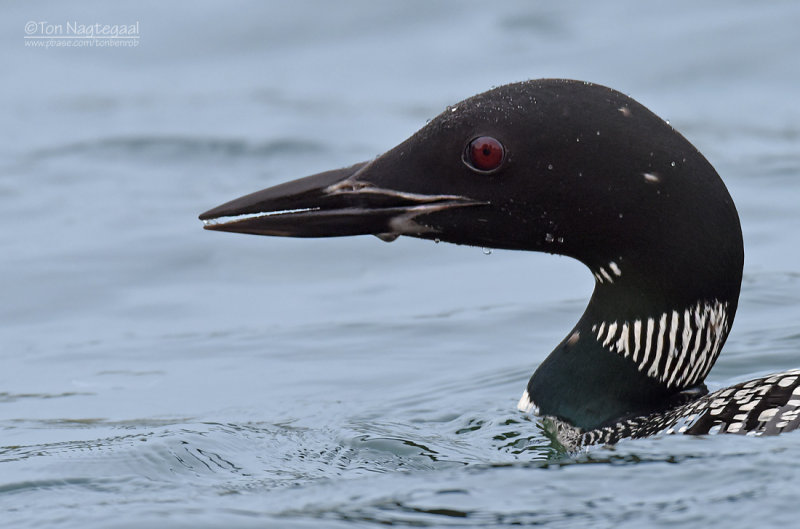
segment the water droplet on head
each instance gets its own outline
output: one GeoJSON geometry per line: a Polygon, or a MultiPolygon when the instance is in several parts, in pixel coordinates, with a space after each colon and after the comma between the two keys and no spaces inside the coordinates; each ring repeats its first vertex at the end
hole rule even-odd
{"type": "Polygon", "coordinates": [[[599,136],[600,135],[600,131],[598,131],[600,130],[596,131],[596,135],[599,136]]]}
{"type": "Polygon", "coordinates": [[[551,233],[547,233],[545,236],[545,240],[546,242],[551,243],[554,241],[554,237],[551,233]]]}
{"type": "Polygon", "coordinates": [[[481,249],[484,255],[491,255],[492,253],[492,249],[490,248],[485,247],[481,249]]]}
{"type": "Polygon", "coordinates": [[[676,162],[674,161],[672,161],[671,164],[672,167],[675,167],[676,166],[676,162]]]}
{"type": "Polygon", "coordinates": [[[564,242],[564,238],[562,237],[558,237],[557,240],[558,243],[563,244],[564,242]]]}
{"type": "Polygon", "coordinates": [[[665,120],[666,124],[669,125],[670,125],[670,121],[669,120],[665,120]]]}
{"type": "Polygon", "coordinates": [[[553,169],[553,165],[552,164],[548,164],[547,168],[548,170],[552,170],[553,169]]]}
{"type": "Polygon", "coordinates": [[[658,183],[662,180],[661,179],[659,175],[654,173],[643,173],[644,178],[646,182],[651,183],[658,183]]]}
{"type": "Polygon", "coordinates": [[[434,242],[437,244],[441,242],[442,241],[438,238],[436,238],[435,237],[434,242]]]}

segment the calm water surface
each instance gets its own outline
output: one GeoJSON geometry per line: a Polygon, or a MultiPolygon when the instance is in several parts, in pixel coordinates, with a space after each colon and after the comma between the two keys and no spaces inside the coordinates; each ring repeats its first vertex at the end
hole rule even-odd
{"type": "Polygon", "coordinates": [[[703,7],[687,1],[661,8],[634,2],[485,5],[479,2],[330,3],[305,1],[289,3],[16,3],[0,7],[3,119],[0,153],[0,527],[340,527],[389,525],[423,527],[656,527],[680,525],[746,527],[796,523],[800,512],[800,433],[768,438],[674,436],[627,442],[570,456],[555,451],[535,420],[514,410],[530,374],[579,317],[594,285],[588,270],[563,257],[457,247],[402,238],[388,246],[372,237],[332,240],[284,240],[204,232],[196,215],[222,201],[292,178],[369,159],[400,142],[446,106],[490,87],[527,78],[568,77],[598,81],[632,95],[683,132],[719,170],[737,203],[744,227],[747,258],[741,303],[733,333],[707,383],[713,387],[800,365],[800,59],[800,4],[788,1],[759,5],[741,1],[703,7]],[[31,49],[23,39],[26,22],[140,24],[137,48],[31,49]]]}

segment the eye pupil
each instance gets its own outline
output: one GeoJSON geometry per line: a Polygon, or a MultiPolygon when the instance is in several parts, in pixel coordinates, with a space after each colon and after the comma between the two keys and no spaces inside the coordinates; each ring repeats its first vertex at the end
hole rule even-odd
{"type": "Polygon", "coordinates": [[[505,153],[503,145],[495,138],[488,136],[482,136],[474,139],[468,144],[465,154],[465,162],[472,168],[479,171],[491,171],[498,168],[503,162],[505,153]]]}

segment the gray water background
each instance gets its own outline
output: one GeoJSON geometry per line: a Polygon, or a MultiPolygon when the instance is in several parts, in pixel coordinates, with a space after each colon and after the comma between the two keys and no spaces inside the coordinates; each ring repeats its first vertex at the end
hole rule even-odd
{"type": "Polygon", "coordinates": [[[388,246],[372,237],[323,240],[288,240],[204,232],[196,214],[229,199],[286,180],[371,158],[405,139],[449,104],[503,83],[539,77],[568,77],[604,83],[630,95],[669,121],[701,150],[723,176],[741,213],[746,247],[746,268],[740,308],[732,335],[707,381],[712,388],[800,365],[800,30],[798,2],[341,2],[8,2],[0,6],[1,101],[0,154],[0,527],[502,527],[514,525],[555,527],[794,526],[800,516],[800,434],[770,438],[669,436],[602,447],[568,458],[554,450],[535,422],[514,409],[530,374],[579,317],[594,285],[589,271],[564,257],[453,246],[403,238],[388,246]],[[34,49],[24,46],[27,21],[141,24],[137,48],[34,49]]]}

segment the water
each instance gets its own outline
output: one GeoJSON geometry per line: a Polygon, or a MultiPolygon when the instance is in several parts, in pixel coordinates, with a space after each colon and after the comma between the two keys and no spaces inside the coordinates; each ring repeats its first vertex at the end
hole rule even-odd
{"type": "Polygon", "coordinates": [[[622,443],[571,457],[556,452],[535,422],[514,409],[532,371],[577,320],[592,289],[591,273],[566,258],[460,247],[402,238],[388,246],[372,237],[331,240],[284,240],[204,232],[195,216],[227,199],[285,180],[371,158],[402,140],[447,106],[494,85],[533,77],[573,77],[607,84],[635,97],[686,135],[723,175],[742,216],[747,256],[741,303],[733,333],[707,382],[713,387],[800,365],[800,201],[800,109],[797,102],[800,7],[795,3],[652,6],[628,1],[610,5],[453,2],[377,4],[364,1],[329,6],[326,2],[187,4],[21,3],[2,6],[3,122],[0,145],[0,433],[0,525],[11,527],[368,527],[380,525],[454,527],[537,525],[556,527],[763,526],[797,520],[798,433],[771,438],[673,436],[622,443]],[[138,48],[33,49],[23,45],[26,21],[141,24],[138,48]]]}

